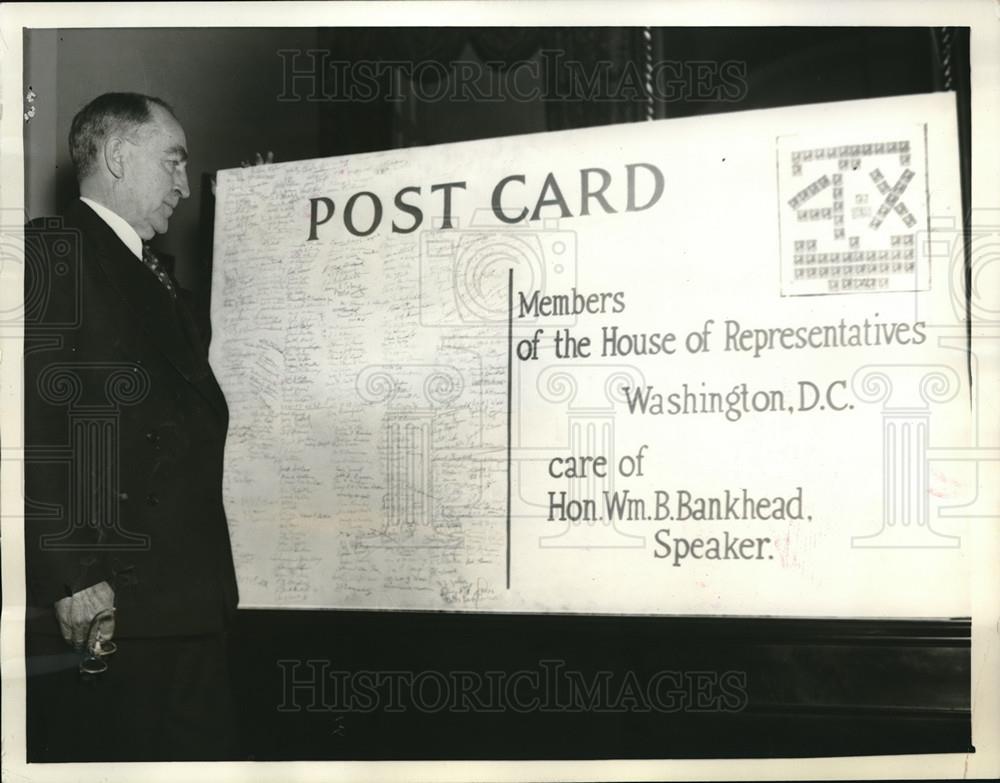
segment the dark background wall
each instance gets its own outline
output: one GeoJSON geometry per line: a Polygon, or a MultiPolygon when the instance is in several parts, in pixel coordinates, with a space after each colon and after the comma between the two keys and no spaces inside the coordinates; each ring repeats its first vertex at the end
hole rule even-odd
{"type": "MultiPolygon", "coordinates": [[[[145,92],[173,104],[189,138],[191,198],[174,213],[169,232],[153,241],[161,255],[173,257],[181,285],[195,291],[210,284],[204,239],[211,231],[205,175],[238,165],[260,151],[272,150],[281,161],[642,120],[647,116],[646,98],[624,89],[616,96],[572,97],[580,86],[566,81],[567,69],[550,66],[572,60],[584,74],[603,73],[613,93],[631,66],[640,74],[645,59],[676,61],[689,70],[699,63],[741,63],[746,87],[736,100],[707,99],[682,88],[674,98],[652,100],[651,117],[664,118],[947,89],[941,58],[960,55],[961,36],[925,28],[663,28],[652,30],[648,42],[639,28],[504,28],[498,29],[128,28],[34,30],[25,35],[25,81],[36,93],[37,116],[25,126],[26,204],[29,218],[58,213],[77,193],[66,142],[73,115],[98,93],[115,90],[145,92]],[[399,78],[389,99],[384,79],[374,99],[348,100],[334,80],[339,64],[388,61],[416,63],[421,85],[399,78]],[[458,62],[474,64],[479,75],[471,85],[491,98],[485,101],[456,97],[458,62]],[[314,88],[326,67],[326,95],[314,88]],[[536,68],[514,67],[528,61],[536,68]]],[[[951,69],[953,80],[961,79],[961,69],[951,69]]]]}
{"type": "Polygon", "coordinates": [[[195,265],[200,261],[200,208],[203,174],[237,166],[258,151],[273,150],[279,160],[315,157],[319,154],[318,104],[304,101],[277,102],[274,97],[281,91],[282,77],[278,48],[307,49],[316,47],[317,31],[313,29],[64,29],[34,33],[28,36],[25,80],[36,92],[37,115],[25,128],[29,217],[55,214],[78,195],[68,151],[68,134],[73,115],[100,92],[132,91],[160,96],[174,107],[189,140],[191,198],[174,213],[169,232],[154,241],[158,249],[176,258],[176,274],[184,287],[195,288],[199,279],[195,265]]]}
{"type": "MultiPolygon", "coordinates": [[[[240,611],[233,635],[233,669],[240,701],[244,757],[260,759],[565,758],[785,756],[968,751],[970,747],[969,620],[944,618],[916,621],[480,615],[425,613],[240,611]],[[736,672],[742,683],[736,709],[699,709],[695,698],[674,712],[602,709],[544,711],[423,709],[411,703],[396,709],[381,700],[370,710],[340,710],[323,672],[436,674],[542,672],[546,661],[559,661],[590,681],[606,672],[617,689],[628,675],[643,683],[663,670],[689,675],[736,672]]],[[[27,201],[30,217],[54,213],[75,194],[64,145],[72,114],[98,92],[123,88],[157,94],[174,104],[189,136],[192,198],[175,216],[159,249],[175,256],[181,284],[197,290],[210,280],[211,199],[203,189],[204,176],[269,148],[287,160],[609,123],[951,89],[958,93],[964,188],[968,187],[968,31],[915,28],[635,29],[513,29],[406,29],[45,30],[26,36],[26,80],[38,94],[36,118],[25,129],[27,201]],[[603,100],[550,96],[567,85],[517,71],[521,92],[537,88],[533,100],[511,99],[512,64],[522,61],[543,62],[545,51],[558,51],[587,70],[609,62],[611,83],[651,58],[685,63],[735,61],[745,65],[745,90],[736,101],[687,96],[649,102],[642,94],[603,100]],[[454,80],[456,62],[492,64],[477,76],[481,88],[500,86],[500,101],[427,100],[429,84],[395,81],[396,100],[309,99],[309,80],[288,84],[282,50],[311,50],[348,62],[389,60],[438,63],[428,79],[454,80]]],[[[29,735],[29,759],[45,756],[29,735]]]]}

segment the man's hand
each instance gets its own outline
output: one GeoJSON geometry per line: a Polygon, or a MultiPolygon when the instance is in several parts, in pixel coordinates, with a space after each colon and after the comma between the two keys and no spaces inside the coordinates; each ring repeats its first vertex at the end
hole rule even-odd
{"type": "MultiPolygon", "coordinates": [[[[240,166],[244,168],[274,163],[275,159],[273,151],[268,151],[265,158],[260,152],[256,153],[255,157],[252,161],[242,160],[240,166]]],[[[216,194],[216,177],[214,175],[210,177],[210,185],[213,198],[216,194]]]]}
{"type": "MultiPolygon", "coordinates": [[[[87,644],[91,621],[101,612],[114,608],[114,591],[105,580],[58,601],[54,605],[63,638],[76,649],[81,649],[87,644]]],[[[114,633],[114,620],[113,616],[100,624],[100,633],[103,640],[110,640],[114,633]]]]}
{"type": "Polygon", "coordinates": [[[273,151],[268,151],[266,154],[266,158],[259,152],[256,153],[254,160],[250,161],[245,160],[241,162],[241,167],[245,168],[255,166],[274,163],[274,155],[273,151]]]}

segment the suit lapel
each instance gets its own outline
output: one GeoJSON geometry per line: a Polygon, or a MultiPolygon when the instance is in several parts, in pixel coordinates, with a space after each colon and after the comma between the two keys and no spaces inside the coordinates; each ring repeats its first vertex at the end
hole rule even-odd
{"type": "Polygon", "coordinates": [[[193,321],[184,304],[173,299],[166,288],[151,274],[101,218],[82,202],[78,201],[67,211],[67,221],[78,226],[95,246],[92,256],[115,292],[127,306],[137,324],[149,337],[152,344],[163,354],[182,377],[201,392],[223,418],[229,418],[225,401],[198,343],[197,335],[192,332],[193,321]]]}

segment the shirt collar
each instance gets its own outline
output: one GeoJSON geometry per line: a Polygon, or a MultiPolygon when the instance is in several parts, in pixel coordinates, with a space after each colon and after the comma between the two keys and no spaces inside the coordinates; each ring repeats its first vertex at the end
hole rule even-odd
{"type": "Polygon", "coordinates": [[[80,196],[80,200],[89,206],[108,226],[138,259],[142,260],[142,239],[126,220],[109,208],[89,198],[80,196]]]}

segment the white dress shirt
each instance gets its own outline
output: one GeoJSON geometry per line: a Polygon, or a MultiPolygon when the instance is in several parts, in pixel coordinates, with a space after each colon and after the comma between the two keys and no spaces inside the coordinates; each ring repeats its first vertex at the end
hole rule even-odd
{"type": "Polygon", "coordinates": [[[109,208],[82,195],[79,199],[89,206],[112,230],[138,259],[142,261],[142,239],[127,221],[109,208]]]}

